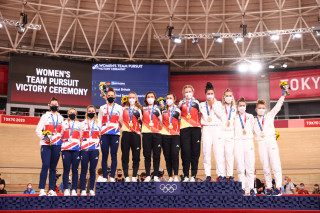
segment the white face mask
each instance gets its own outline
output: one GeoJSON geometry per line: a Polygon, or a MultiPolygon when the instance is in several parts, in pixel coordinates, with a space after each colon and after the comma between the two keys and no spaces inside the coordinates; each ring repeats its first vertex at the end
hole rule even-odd
{"type": "Polygon", "coordinates": [[[153,104],[154,102],[154,98],[147,98],[148,105],[149,104],[153,104]]]}
{"type": "Polygon", "coordinates": [[[207,95],[207,100],[213,100],[214,99],[214,95],[207,95]]]}
{"type": "Polygon", "coordinates": [[[257,112],[258,115],[262,115],[261,116],[265,114],[265,109],[258,109],[257,112]]]}
{"type": "Polygon", "coordinates": [[[246,107],[244,106],[240,106],[242,107],[238,107],[239,114],[240,112],[241,114],[245,113],[246,109],[246,107]]]}
{"type": "Polygon", "coordinates": [[[254,175],[254,179],[256,179],[256,175],[254,175]]]}
{"type": "Polygon", "coordinates": [[[129,100],[129,104],[132,105],[134,105],[136,101],[135,98],[130,98],[129,100]]]}
{"type": "Polygon", "coordinates": [[[225,97],[225,102],[229,104],[232,102],[233,98],[231,97],[225,97]]]}
{"type": "Polygon", "coordinates": [[[193,95],[190,91],[189,93],[185,93],[185,97],[188,99],[191,99],[193,95]]]}
{"type": "Polygon", "coordinates": [[[174,105],[173,104],[173,100],[171,99],[166,99],[166,102],[168,106],[174,105]]]}

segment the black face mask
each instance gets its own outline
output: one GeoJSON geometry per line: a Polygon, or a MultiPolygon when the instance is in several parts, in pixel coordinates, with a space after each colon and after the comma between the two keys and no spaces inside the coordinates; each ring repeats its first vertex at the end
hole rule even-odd
{"type": "Polygon", "coordinates": [[[114,97],[108,97],[107,100],[109,103],[113,103],[115,99],[114,97]]]}
{"type": "Polygon", "coordinates": [[[56,112],[58,110],[58,106],[54,105],[52,106],[50,106],[51,111],[56,112]]]}
{"type": "Polygon", "coordinates": [[[72,113],[67,116],[72,120],[74,120],[76,118],[76,114],[72,113]]]}
{"type": "Polygon", "coordinates": [[[95,115],[95,113],[87,113],[87,114],[89,118],[93,118],[95,115]]]}
{"type": "Polygon", "coordinates": [[[118,177],[121,178],[122,176],[122,174],[118,174],[118,177]]]}

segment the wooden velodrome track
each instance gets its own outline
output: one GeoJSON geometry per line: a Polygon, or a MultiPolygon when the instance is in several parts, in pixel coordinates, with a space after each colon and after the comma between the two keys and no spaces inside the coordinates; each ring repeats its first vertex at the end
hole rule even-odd
{"type": "MultiPolygon", "coordinates": [[[[9,193],[22,193],[28,182],[33,183],[36,190],[39,179],[39,174],[41,166],[40,149],[39,140],[35,133],[36,125],[0,124],[0,172],[6,181],[7,186],[6,188],[9,193]]],[[[302,182],[306,184],[306,189],[311,191],[315,183],[320,184],[320,128],[279,128],[280,138],[278,142],[283,171],[283,175],[290,175],[294,183],[298,184],[302,182]]],[[[258,155],[257,143],[255,141],[257,178],[263,179],[262,167],[258,155]]],[[[199,162],[199,170],[198,175],[201,179],[205,178],[203,167],[203,159],[201,154],[199,162]]],[[[141,152],[139,175],[144,169],[144,163],[142,151],[141,152]]],[[[121,152],[119,147],[118,156],[118,168],[121,168],[121,152]]],[[[165,169],[164,155],[161,155],[161,161],[160,168],[165,169]]],[[[58,168],[59,173],[62,173],[62,162],[60,157],[58,168]]],[[[212,169],[215,169],[215,165],[214,158],[212,158],[212,169]]],[[[101,168],[101,154],[97,168],[101,168]]],[[[215,171],[212,171],[213,178],[216,178],[215,171]]],[[[236,169],[234,175],[237,180],[236,169]]],[[[182,168],[180,159],[180,170],[182,168]]],[[[60,177],[58,183],[62,182],[60,177]]],[[[182,170],[178,173],[182,175],[182,170]]],[[[110,156],[109,158],[109,166],[110,164],[110,156]]]]}

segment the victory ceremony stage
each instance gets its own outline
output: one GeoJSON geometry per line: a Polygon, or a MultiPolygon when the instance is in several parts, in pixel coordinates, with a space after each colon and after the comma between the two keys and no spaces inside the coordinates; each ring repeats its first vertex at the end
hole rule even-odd
{"type": "Polygon", "coordinates": [[[125,210],[134,210],[137,212],[151,212],[194,212],[192,211],[208,212],[214,210],[220,210],[216,212],[262,212],[271,210],[277,212],[302,212],[297,210],[303,210],[307,212],[320,212],[320,196],[305,195],[299,196],[243,196],[241,190],[241,182],[214,182],[180,183],[166,182],[156,183],[151,182],[147,183],[96,183],[96,196],[86,196],[68,197],[64,196],[50,197],[28,196],[11,195],[7,196],[0,196],[0,210],[14,210],[24,212],[24,210],[44,210],[38,212],[50,212],[55,211],[64,212],[65,209],[69,212],[83,212],[84,209],[90,212],[117,212],[125,210]]]}

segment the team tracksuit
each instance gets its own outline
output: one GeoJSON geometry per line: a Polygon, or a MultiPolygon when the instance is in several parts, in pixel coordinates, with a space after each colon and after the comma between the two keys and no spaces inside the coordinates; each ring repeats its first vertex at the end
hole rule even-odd
{"type": "Polygon", "coordinates": [[[282,186],[282,171],[278,145],[276,140],[275,135],[274,119],[277,113],[280,111],[284,101],[284,96],[282,96],[272,110],[263,116],[259,116],[255,118],[254,127],[254,131],[255,137],[258,142],[258,149],[261,163],[263,167],[264,174],[266,182],[267,188],[272,188],[272,180],[271,167],[274,174],[277,189],[282,186]]]}
{"type": "MultiPolygon", "coordinates": [[[[63,122],[62,127],[62,143],[61,147],[62,153],[63,169],[64,167],[63,176],[63,183],[68,183],[69,179],[69,175],[71,164],[72,166],[72,188],[73,190],[77,190],[78,177],[78,168],[80,161],[80,143],[81,123],[77,120],[72,120],[68,119],[63,122]]],[[[64,190],[68,188],[68,184],[63,184],[63,186],[64,190]]]]}
{"type": "Polygon", "coordinates": [[[42,169],[41,169],[39,185],[39,189],[43,189],[45,188],[48,170],[50,167],[49,174],[49,190],[55,190],[55,186],[56,168],[59,160],[61,148],[61,139],[62,123],[64,119],[58,112],[54,113],[50,112],[46,112],[41,118],[37,126],[36,131],[37,136],[41,139],[40,141],[41,149],[42,169]],[[43,130],[52,132],[52,141],[50,146],[50,142],[46,142],[42,134],[43,130]]]}
{"type": "Polygon", "coordinates": [[[161,152],[162,136],[161,134],[162,122],[161,108],[157,106],[153,105],[151,106],[147,106],[143,107],[142,127],[141,131],[142,135],[143,150],[143,154],[145,159],[146,176],[150,176],[151,160],[151,153],[153,153],[153,158],[154,176],[159,176],[159,169],[161,152]]]}
{"type": "Polygon", "coordinates": [[[100,142],[100,130],[99,123],[93,119],[91,121],[87,119],[85,119],[81,124],[81,135],[82,139],[81,148],[81,173],[80,177],[81,187],[82,191],[87,189],[86,188],[86,176],[88,169],[88,165],[90,162],[90,170],[89,168],[90,176],[90,190],[93,190],[95,185],[96,172],[96,168],[98,163],[99,156],[100,142]]]}
{"type": "Polygon", "coordinates": [[[109,149],[111,153],[111,172],[110,177],[114,179],[117,166],[117,155],[119,144],[120,130],[120,126],[122,123],[122,118],[123,110],[121,106],[115,103],[111,107],[107,104],[101,106],[99,112],[98,116],[99,122],[101,129],[101,143],[102,159],[101,163],[102,167],[103,175],[104,178],[108,178],[107,171],[107,166],[108,168],[107,161],[108,161],[109,149]]]}
{"type": "Polygon", "coordinates": [[[179,108],[175,105],[174,105],[170,107],[169,107],[162,113],[163,125],[161,132],[162,136],[162,146],[165,159],[166,163],[166,166],[169,177],[173,177],[172,172],[173,170],[174,175],[178,176],[179,165],[179,161],[180,139],[180,126],[181,112],[179,108]]]}
{"type": "Polygon", "coordinates": [[[132,165],[133,169],[133,177],[136,177],[139,169],[140,156],[141,146],[141,138],[140,134],[142,114],[141,110],[135,106],[133,107],[125,107],[123,111],[123,117],[122,134],[121,141],[122,161],[122,165],[125,178],[129,176],[128,171],[129,158],[130,150],[131,148],[132,153],[132,157],[133,161],[132,165]]]}
{"type": "Polygon", "coordinates": [[[189,177],[190,163],[191,165],[191,176],[196,178],[198,167],[198,163],[200,154],[201,142],[200,144],[201,138],[201,128],[199,114],[199,101],[192,96],[191,100],[184,99],[180,100],[179,105],[181,112],[180,140],[182,162],[184,177],[189,177]]]}

